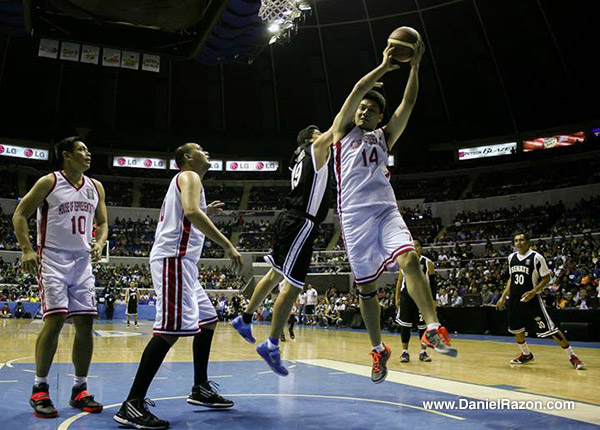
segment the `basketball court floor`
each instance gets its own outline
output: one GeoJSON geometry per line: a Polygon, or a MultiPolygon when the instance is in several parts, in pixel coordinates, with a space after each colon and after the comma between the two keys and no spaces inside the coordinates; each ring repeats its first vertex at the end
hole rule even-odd
{"type": "MultiPolygon", "coordinates": [[[[309,328],[297,327],[295,341],[282,342],[282,355],[287,361],[291,374],[284,378],[275,375],[257,355],[252,345],[246,343],[226,324],[220,323],[216,331],[208,377],[218,383],[222,394],[236,402],[233,409],[221,411],[191,406],[185,400],[193,381],[191,338],[182,338],[169,354],[148,393],[157,404],[152,413],[171,422],[172,429],[364,429],[376,426],[395,429],[433,428],[454,429],[588,429],[600,427],[600,343],[574,343],[576,351],[589,368],[585,371],[574,371],[561,349],[546,341],[530,341],[536,362],[513,368],[508,363],[519,350],[510,338],[455,335],[454,343],[460,352],[457,360],[432,353],[432,363],[418,362],[418,343],[415,336],[411,342],[411,363],[400,363],[401,344],[398,335],[384,333],[384,339],[393,350],[389,364],[390,374],[384,383],[376,385],[370,381],[369,339],[364,331],[309,328]],[[429,401],[447,403],[428,406],[429,401]],[[491,409],[496,404],[504,410],[491,409]]],[[[50,377],[51,396],[61,415],[56,419],[35,418],[28,403],[34,372],[34,343],[41,321],[1,320],[0,326],[0,430],[48,430],[119,429],[112,417],[129,391],[142,352],[151,334],[151,322],[143,321],[138,329],[126,327],[123,321],[97,323],[94,355],[89,382],[90,391],[105,405],[104,413],[91,415],[68,407],[73,371],[69,356],[74,332],[70,325],[65,326],[50,377]]],[[[254,326],[255,336],[261,341],[268,335],[268,325],[254,326]]]]}

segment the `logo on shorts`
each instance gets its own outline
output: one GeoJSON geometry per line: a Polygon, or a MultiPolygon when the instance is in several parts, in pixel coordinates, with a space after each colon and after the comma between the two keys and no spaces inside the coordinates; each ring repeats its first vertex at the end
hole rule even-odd
{"type": "Polygon", "coordinates": [[[94,198],[94,190],[90,187],[89,186],[86,190],[86,194],[88,199],[93,200],[94,198]]]}

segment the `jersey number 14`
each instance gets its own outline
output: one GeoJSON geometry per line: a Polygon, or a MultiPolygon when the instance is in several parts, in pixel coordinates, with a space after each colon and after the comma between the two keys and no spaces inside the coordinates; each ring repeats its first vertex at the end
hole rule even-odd
{"type": "Polygon", "coordinates": [[[367,158],[367,148],[363,149],[362,153],[362,157],[364,165],[364,167],[368,167],[368,163],[375,163],[377,166],[379,163],[378,158],[377,149],[378,148],[374,147],[373,148],[370,155],[368,157],[368,161],[367,158]]]}

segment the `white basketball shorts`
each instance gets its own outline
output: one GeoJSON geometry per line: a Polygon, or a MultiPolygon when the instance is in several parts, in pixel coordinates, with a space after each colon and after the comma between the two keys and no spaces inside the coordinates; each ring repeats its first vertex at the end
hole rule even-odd
{"type": "Polygon", "coordinates": [[[95,291],[95,280],[92,270],[90,253],[86,251],[67,251],[48,248],[43,248],[40,253],[41,264],[38,274],[38,282],[41,299],[41,305],[42,315],[44,319],[49,315],[63,313],[69,317],[75,315],[97,315],[95,291]]]}
{"type": "Polygon", "coordinates": [[[342,232],[348,258],[355,280],[358,285],[376,281],[381,274],[386,268],[391,271],[398,271],[396,259],[401,254],[415,250],[412,236],[398,210],[392,210],[379,215],[375,215],[364,212],[344,213],[342,220],[342,232]]]}
{"type": "Polygon", "coordinates": [[[154,334],[164,334],[180,336],[192,336],[200,332],[202,326],[217,322],[217,314],[208,296],[198,281],[198,269],[196,263],[190,259],[180,258],[167,258],[155,260],[150,262],[151,273],[157,299],[156,306],[156,316],[153,330],[154,334]]]}

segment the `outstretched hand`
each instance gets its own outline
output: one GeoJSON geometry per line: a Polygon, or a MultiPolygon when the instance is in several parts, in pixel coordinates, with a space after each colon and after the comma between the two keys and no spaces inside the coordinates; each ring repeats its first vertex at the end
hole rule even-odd
{"type": "Polygon", "coordinates": [[[394,59],[393,55],[396,48],[394,45],[388,44],[385,49],[383,53],[383,59],[381,65],[386,72],[399,69],[402,65],[394,59]]]}
{"type": "Polygon", "coordinates": [[[411,67],[414,67],[419,65],[422,59],[423,55],[425,51],[425,45],[422,39],[420,37],[414,45],[414,53],[412,57],[411,58],[410,63],[411,67]]]}
{"type": "Polygon", "coordinates": [[[214,201],[207,205],[206,215],[210,217],[215,215],[219,215],[223,213],[223,208],[225,205],[223,202],[219,201],[214,201]]]}

